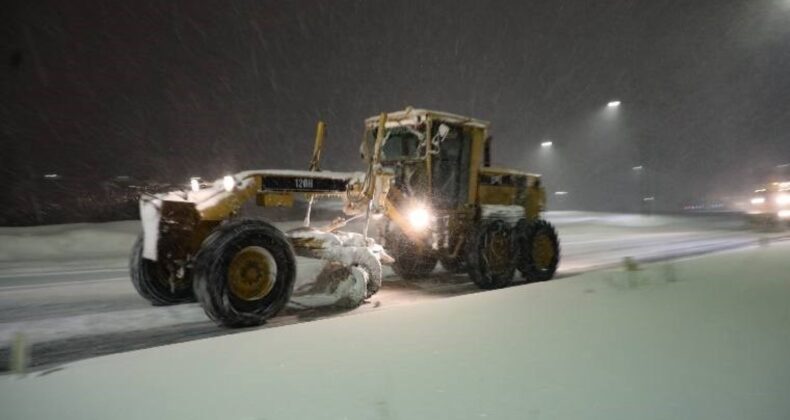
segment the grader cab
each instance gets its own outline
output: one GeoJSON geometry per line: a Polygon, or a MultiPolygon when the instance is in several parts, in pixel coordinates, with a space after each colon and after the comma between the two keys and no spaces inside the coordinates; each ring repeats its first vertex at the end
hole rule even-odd
{"type": "Polygon", "coordinates": [[[511,283],[516,268],[530,281],[546,280],[553,276],[559,257],[559,242],[554,228],[540,217],[546,200],[539,176],[510,169],[491,167],[490,162],[491,137],[487,136],[489,124],[484,121],[442,112],[409,109],[366,119],[365,136],[361,149],[371,163],[372,175],[380,186],[372,204],[387,217],[381,233],[385,248],[394,259],[393,270],[403,278],[417,278],[429,274],[440,260],[446,270],[453,272],[467,272],[478,286],[485,289],[503,287],[511,283]]]}
{"type": "Polygon", "coordinates": [[[541,218],[545,197],[538,175],[490,166],[490,141],[487,122],[447,113],[410,108],[366,119],[360,150],[368,171],[344,173],[319,171],[319,161],[325,133],[323,123],[319,123],[310,171],[260,170],[232,174],[207,185],[192,180],[191,189],[141,198],[143,233],[133,250],[130,266],[132,280],[140,295],[157,305],[174,304],[198,299],[210,319],[229,327],[258,325],[281,310],[290,298],[296,278],[295,255],[323,259],[336,276],[352,277],[363,286],[365,298],[375,293],[382,284],[382,263],[391,263],[395,273],[404,278],[420,278],[433,271],[439,260],[450,273],[467,272],[474,283],[485,290],[510,285],[517,269],[528,282],[551,279],[559,262],[559,242],[553,226],[541,218]],[[236,216],[244,203],[251,200],[264,207],[292,206],[295,195],[304,195],[310,203],[303,227],[285,232],[262,220],[241,219],[236,216]],[[311,226],[310,215],[313,199],[324,195],[343,199],[345,217],[319,229],[311,226]],[[362,232],[340,231],[352,218],[365,220],[362,232]],[[371,220],[378,220],[374,229],[369,228],[371,220]]]}

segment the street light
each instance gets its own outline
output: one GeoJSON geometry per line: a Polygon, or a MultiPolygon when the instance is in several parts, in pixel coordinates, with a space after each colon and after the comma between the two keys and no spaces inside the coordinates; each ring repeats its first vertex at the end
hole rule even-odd
{"type": "Polygon", "coordinates": [[[560,190],[554,192],[555,200],[556,200],[553,205],[559,210],[565,209],[567,204],[568,192],[566,191],[560,190]]]}
{"type": "Polygon", "coordinates": [[[621,101],[619,100],[613,100],[607,103],[607,105],[608,108],[616,108],[620,106],[621,105],[621,101]]]}
{"type": "Polygon", "coordinates": [[[544,148],[549,148],[553,146],[553,142],[549,140],[548,140],[541,142],[541,147],[544,148]]]}

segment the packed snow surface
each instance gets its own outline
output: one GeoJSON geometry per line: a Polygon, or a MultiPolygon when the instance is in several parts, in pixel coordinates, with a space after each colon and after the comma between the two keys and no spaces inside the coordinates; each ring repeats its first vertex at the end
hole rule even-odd
{"type": "MultiPolygon", "coordinates": [[[[37,345],[51,341],[100,335],[149,332],[156,328],[168,328],[169,334],[177,336],[190,325],[208,320],[199,305],[191,304],[168,307],[150,307],[134,290],[128,277],[129,252],[141,228],[139,221],[12,228],[0,227],[0,370],[4,349],[17,332],[23,332],[29,340],[37,345]]],[[[639,261],[662,259],[756,244],[764,235],[744,229],[744,223],[737,218],[658,216],[648,216],[579,212],[550,212],[545,215],[559,230],[563,253],[559,274],[564,277],[570,273],[621,262],[627,255],[639,261]]],[[[339,302],[358,302],[363,281],[354,273],[341,284],[325,284],[313,281],[326,269],[327,261],[297,257],[297,281],[292,303],[297,308],[333,305],[339,302]]],[[[359,309],[364,311],[443,297],[448,296],[447,287],[454,288],[437,279],[446,277],[439,266],[435,277],[403,288],[404,283],[385,265],[382,272],[385,284],[384,290],[359,309]]],[[[275,223],[281,230],[288,231],[301,226],[300,213],[294,213],[294,220],[275,223]]],[[[333,201],[317,201],[322,208],[333,205],[333,201]]],[[[345,228],[360,231],[363,224],[357,223],[345,228]]],[[[462,276],[451,281],[465,281],[462,276]]]]}
{"type": "Polygon", "coordinates": [[[790,305],[786,304],[790,291],[789,243],[776,244],[668,263],[641,266],[639,271],[598,271],[560,280],[517,287],[307,323],[243,333],[87,360],[24,376],[0,376],[0,407],[3,419],[140,419],[157,418],[180,419],[438,419],[716,419],[783,419],[790,413],[790,305]]]}

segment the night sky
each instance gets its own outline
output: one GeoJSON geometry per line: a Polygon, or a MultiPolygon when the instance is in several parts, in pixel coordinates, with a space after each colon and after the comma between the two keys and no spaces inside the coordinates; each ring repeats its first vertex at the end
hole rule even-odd
{"type": "Polygon", "coordinates": [[[3,61],[0,109],[2,173],[11,195],[4,198],[6,205],[19,206],[44,173],[58,173],[89,185],[119,175],[181,183],[194,174],[209,178],[250,168],[307,168],[316,120],[325,119],[330,129],[323,168],[342,170],[361,169],[358,150],[363,118],[410,105],[451,111],[492,121],[495,163],[544,173],[549,190],[566,190],[575,208],[631,210],[640,189],[635,176],[646,176],[643,188],[667,210],[709,193],[739,192],[764,170],[790,161],[790,0],[600,1],[250,1],[119,2],[3,1],[0,19],[3,61]],[[623,101],[617,110],[604,108],[611,98],[623,101]],[[540,150],[544,138],[555,141],[553,150],[540,150]],[[634,165],[645,166],[643,175],[634,175],[634,165]]]}

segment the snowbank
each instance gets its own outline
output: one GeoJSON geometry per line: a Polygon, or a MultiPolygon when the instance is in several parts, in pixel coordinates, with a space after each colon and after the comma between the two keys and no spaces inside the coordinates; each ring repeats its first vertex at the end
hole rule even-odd
{"type": "Polygon", "coordinates": [[[52,260],[95,259],[113,257],[120,257],[127,258],[134,242],[141,229],[139,221],[118,222],[87,224],[88,223],[30,227],[6,227],[0,228],[0,263],[25,261],[52,260]]]}
{"type": "Polygon", "coordinates": [[[0,405],[3,419],[90,419],[94,418],[245,419],[361,419],[384,418],[418,419],[668,419],[780,419],[790,413],[787,390],[790,385],[790,319],[788,262],[789,244],[776,245],[645,267],[637,272],[603,271],[555,281],[395,308],[279,328],[271,328],[83,361],[24,377],[0,376],[0,405]]]}

